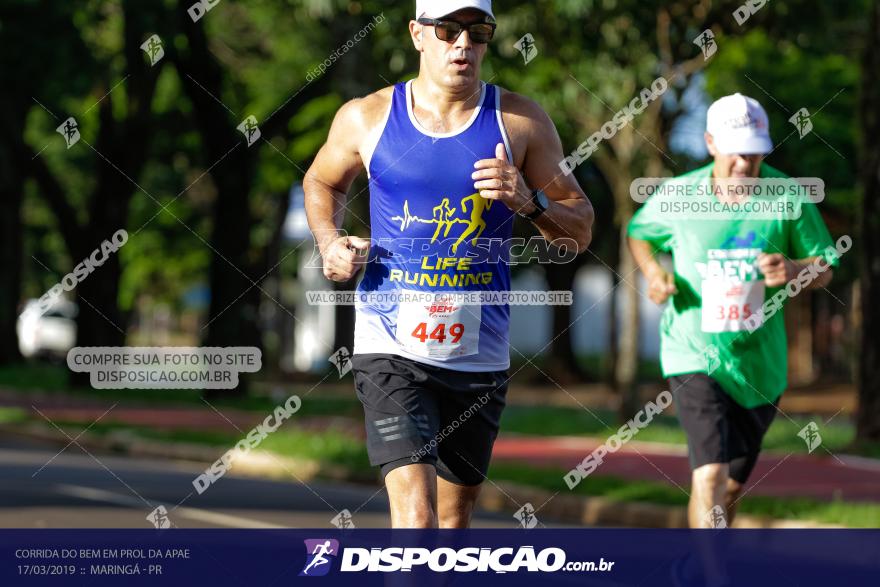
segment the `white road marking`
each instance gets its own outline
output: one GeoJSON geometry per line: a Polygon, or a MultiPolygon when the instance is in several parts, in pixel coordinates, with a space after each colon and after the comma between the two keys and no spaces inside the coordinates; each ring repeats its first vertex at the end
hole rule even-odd
{"type": "MultiPolygon", "coordinates": [[[[174,515],[187,519],[211,523],[222,526],[237,528],[260,529],[284,529],[288,527],[237,516],[188,507],[179,507],[174,510],[174,515]]],[[[59,493],[70,496],[93,501],[104,502],[142,510],[144,505],[140,500],[120,494],[93,488],[75,485],[60,484],[55,487],[59,493]]]]}

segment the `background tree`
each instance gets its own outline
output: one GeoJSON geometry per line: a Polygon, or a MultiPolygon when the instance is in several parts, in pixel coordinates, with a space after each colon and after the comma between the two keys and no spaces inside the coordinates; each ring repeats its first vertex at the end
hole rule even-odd
{"type": "Polygon", "coordinates": [[[880,134],[880,86],[876,82],[876,75],[880,68],[880,0],[873,1],[868,18],[868,33],[866,37],[862,69],[860,116],[862,131],[861,179],[863,188],[860,225],[860,234],[862,242],[862,254],[860,267],[862,331],[859,375],[858,373],[859,407],[857,417],[857,440],[862,441],[880,441],[880,339],[877,335],[880,330],[880,311],[876,303],[880,296],[880,145],[876,139],[880,134]]]}

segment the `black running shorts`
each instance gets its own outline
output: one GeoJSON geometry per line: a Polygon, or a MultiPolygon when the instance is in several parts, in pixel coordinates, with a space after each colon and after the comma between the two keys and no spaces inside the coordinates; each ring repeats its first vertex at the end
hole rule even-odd
{"type": "Polygon", "coordinates": [[[438,476],[453,483],[469,486],[479,485],[485,478],[505,401],[508,376],[506,371],[482,372],[464,372],[431,366],[391,354],[357,354],[351,357],[357,395],[364,407],[368,454],[371,465],[380,466],[383,476],[397,467],[415,463],[426,463],[435,465],[438,476]]]}
{"type": "Polygon", "coordinates": [[[674,397],[679,420],[687,435],[690,463],[692,469],[711,463],[728,463],[730,467],[729,477],[742,484],[746,482],[757,461],[763,437],[774,419],[777,409],[776,403],[750,408],[745,408],[736,403],[722,388],[716,380],[703,373],[690,373],[669,377],[670,388],[674,397]]]}

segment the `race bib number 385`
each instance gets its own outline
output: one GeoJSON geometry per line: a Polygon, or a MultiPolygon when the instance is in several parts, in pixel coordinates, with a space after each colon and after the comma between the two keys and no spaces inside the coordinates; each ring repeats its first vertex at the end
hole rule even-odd
{"type": "Polygon", "coordinates": [[[481,322],[481,307],[477,305],[466,305],[456,301],[456,295],[451,293],[418,292],[421,299],[417,301],[403,301],[399,304],[396,332],[397,340],[405,350],[418,356],[436,359],[443,359],[477,354],[479,349],[479,334],[481,322]]]}
{"type": "MultiPolygon", "coordinates": [[[[760,274],[757,267],[757,258],[762,249],[742,247],[729,249],[711,249],[707,251],[707,261],[703,274],[704,279],[701,285],[702,309],[702,331],[710,333],[735,332],[746,330],[746,321],[755,314],[753,327],[759,327],[763,321],[763,315],[760,310],[764,302],[765,292],[765,281],[760,274]]],[[[742,240],[754,241],[754,233],[749,233],[751,238],[742,240]]]]}
{"type": "Polygon", "coordinates": [[[763,319],[763,314],[759,311],[764,301],[765,287],[764,280],[740,282],[733,282],[714,280],[703,280],[702,285],[702,330],[709,333],[732,332],[738,332],[746,329],[745,325],[748,318],[757,313],[755,327],[761,326],[763,319]]]}

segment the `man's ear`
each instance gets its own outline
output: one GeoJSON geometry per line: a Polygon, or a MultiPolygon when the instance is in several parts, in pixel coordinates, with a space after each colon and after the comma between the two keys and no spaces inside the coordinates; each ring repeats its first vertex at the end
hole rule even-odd
{"type": "Polygon", "coordinates": [[[420,24],[414,20],[409,21],[409,29],[411,36],[412,41],[414,46],[417,51],[422,52],[423,50],[423,34],[424,26],[420,24]]]}
{"type": "Polygon", "coordinates": [[[709,133],[705,131],[704,137],[706,144],[707,149],[709,153],[712,157],[715,157],[717,153],[717,150],[715,146],[713,136],[709,133]]]}

